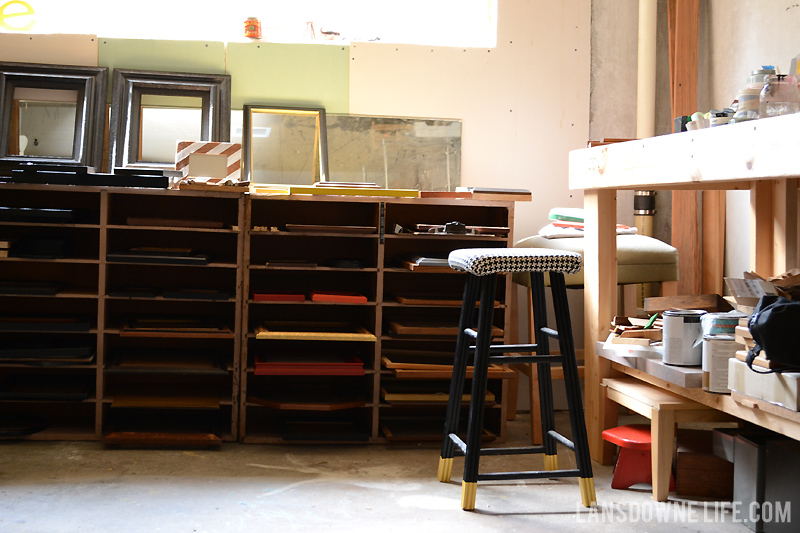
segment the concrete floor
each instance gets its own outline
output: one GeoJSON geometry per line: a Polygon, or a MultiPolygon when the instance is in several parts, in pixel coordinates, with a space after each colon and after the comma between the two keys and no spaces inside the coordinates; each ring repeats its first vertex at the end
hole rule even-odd
{"type": "MultiPolygon", "coordinates": [[[[730,504],[691,502],[671,496],[669,503],[653,503],[648,485],[628,490],[611,490],[612,468],[593,464],[599,506],[592,510],[581,507],[577,479],[506,482],[479,482],[475,512],[460,510],[460,478],[463,459],[456,459],[452,481],[448,484],[435,480],[439,454],[437,445],[275,446],[224,444],[220,450],[141,450],[107,449],[97,442],[8,442],[0,443],[0,531],[4,533],[98,532],[207,533],[283,531],[456,532],[609,531],[674,531],[747,533],[749,529],[730,513],[730,504]]],[[[540,456],[485,457],[480,469],[530,470],[543,468],[540,456]]],[[[511,437],[507,445],[524,444],[528,438],[528,414],[508,423],[511,437]]],[[[575,464],[571,452],[558,453],[561,468],[575,464]]]]}

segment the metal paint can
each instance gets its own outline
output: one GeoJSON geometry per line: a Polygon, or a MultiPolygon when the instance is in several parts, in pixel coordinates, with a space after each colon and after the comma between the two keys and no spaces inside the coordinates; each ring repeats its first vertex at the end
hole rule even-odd
{"type": "Polygon", "coordinates": [[[705,391],[717,393],[729,393],[728,378],[729,359],[735,357],[735,353],[740,345],[735,340],[735,336],[720,334],[707,334],[703,336],[702,349],[702,386],[705,391]]]}
{"type": "Polygon", "coordinates": [[[700,310],[668,310],[663,312],[663,342],[664,350],[663,363],[681,366],[700,366],[702,362],[702,342],[703,336],[701,322],[701,317],[707,312],[700,310]]]}

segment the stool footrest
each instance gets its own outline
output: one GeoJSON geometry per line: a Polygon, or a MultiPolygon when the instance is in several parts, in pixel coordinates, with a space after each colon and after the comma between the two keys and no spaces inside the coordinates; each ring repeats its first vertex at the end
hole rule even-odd
{"type": "Polygon", "coordinates": [[[548,327],[543,327],[539,329],[541,330],[540,331],[551,337],[555,339],[558,339],[559,333],[558,335],[558,331],[548,327]]]}
{"type": "Polygon", "coordinates": [[[544,446],[535,446],[533,447],[519,447],[497,448],[483,448],[479,451],[481,456],[499,455],[517,455],[546,453],[544,446]]]}
{"type": "Polygon", "coordinates": [[[530,363],[559,363],[563,362],[563,356],[559,355],[522,355],[518,356],[489,356],[489,363],[507,364],[530,363]]]}
{"type": "MultiPolygon", "coordinates": [[[[489,353],[508,353],[512,352],[527,353],[535,352],[538,348],[538,344],[521,344],[511,345],[513,344],[505,345],[498,344],[489,346],[489,353]]],[[[468,350],[473,353],[476,347],[474,346],[469,346],[468,350]]]]}
{"type": "Polygon", "coordinates": [[[541,479],[567,477],[579,477],[579,470],[573,469],[571,470],[534,471],[518,472],[481,473],[477,477],[479,481],[486,480],[503,480],[526,479],[541,479]]]}
{"type": "Polygon", "coordinates": [[[449,433],[448,436],[450,440],[454,443],[461,452],[459,455],[463,455],[466,454],[467,446],[465,442],[459,437],[454,433],[449,433]]]}
{"type": "Polygon", "coordinates": [[[569,449],[575,452],[575,447],[573,442],[554,430],[548,430],[547,435],[555,439],[569,449]]]}

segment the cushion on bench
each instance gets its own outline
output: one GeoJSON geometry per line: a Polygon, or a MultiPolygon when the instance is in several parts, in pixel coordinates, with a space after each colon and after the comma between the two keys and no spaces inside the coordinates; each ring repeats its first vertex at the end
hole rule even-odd
{"type": "MultiPolygon", "coordinates": [[[[657,239],[642,235],[617,235],[618,285],[629,284],[674,281],[678,281],[678,254],[677,249],[657,239]]],[[[515,248],[546,248],[577,252],[584,256],[584,238],[572,238],[550,239],[536,235],[520,240],[515,244],[515,248]]],[[[568,286],[583,286],[583,271],[565,276],[565,281],[568,286]]],[[[528,274],[518,274],[513,277],[515,282],[528,286],[530,283],[528,274]]]]}

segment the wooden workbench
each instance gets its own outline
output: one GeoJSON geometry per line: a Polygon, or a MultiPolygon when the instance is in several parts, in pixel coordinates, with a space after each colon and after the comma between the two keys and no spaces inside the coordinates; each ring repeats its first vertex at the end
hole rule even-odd
{"type": "MultiPolygon", "coordinates": [[[[584,267],[586,400],[587,424],[592,458],[604,464],[611,463],[613,447],[602,440],[601,431],[616,424],[618,406],[606,398],[601,387],[602,379],[619,373],[621,369],[596,354],[597,342],[606,339],[610,322],[617,308],[616,251],[615,234],[616,212],[616,191],[622,189],[671,190],[750,190],[750,269],[764,276],[777,275],[797,266],[797,192],[800,173],[800,114],[797,114],[572,151],[570,155],[570,189],[583,190],[586,222],[584,267]]],[[[739,417],[800,440],[800,419],[795,412],[737,396],[708,395],[701,390],[672,387],[641,372],[625,372],[739,417]]],[[[739,241],[728,240],[728,246],[741,246],[745,236],[739,241]]],[[[733,216],[749,216],[742,212],[733,216]]]]}

